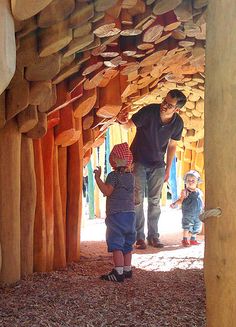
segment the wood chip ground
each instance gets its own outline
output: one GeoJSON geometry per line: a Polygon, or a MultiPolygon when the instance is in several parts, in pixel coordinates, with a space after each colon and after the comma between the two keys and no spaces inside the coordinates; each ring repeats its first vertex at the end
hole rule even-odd
{"type": "Polygon", "coordinates": [[[203,273],[203,260],[204,244],[188,248],[180,247],[180,233],[162,235],[166,246],[160,250],[149,247],[144,251],[135,251],[133,257],[133,280],[127,280],[123,283],[116,283],[101,281],[98,276],[112,270],[111,256],[106,252],[106,245],[103,239],[104,223],[103,219],[90,223],[89,229],[97,236],[93,242],[82,238],[81,249],[81,261],[59,271],[46,273],[35,273],[10,286],[5,285],[0,288],[0,327],[58,327],[62,326],[75,327],[163,327],[167,326],[174,327],[205,327],[205,295],[203,273]]]}

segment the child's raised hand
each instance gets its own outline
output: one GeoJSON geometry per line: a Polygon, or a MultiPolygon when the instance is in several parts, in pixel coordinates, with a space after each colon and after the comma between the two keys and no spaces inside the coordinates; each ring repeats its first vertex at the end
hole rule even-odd
{"type": "Polygon", "coordinates": [[[95,177],[96,178],[100,178],[101,174],[101,166],[97,166],[95,170],[94,168],[94,172],[93,170],[95,177]]]}
{"type": "Polygon", "coordinates": [[[176,203],[172,203],[171,205],[170,203],[170,207],[173,209],[175,209],[177,207],[176,203]]]}

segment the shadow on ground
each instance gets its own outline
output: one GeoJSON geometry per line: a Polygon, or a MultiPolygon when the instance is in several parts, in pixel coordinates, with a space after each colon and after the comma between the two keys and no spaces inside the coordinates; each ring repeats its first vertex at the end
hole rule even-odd
{"type": "Polygon", "coordinates": [[[100,274],[111,269],[112,265],[110,258],[101,256],[96,258],[82,258],[80,263],[70,265],[67,269],[50,273],[36,273],[11,287],[0,288],[0,326],[5,327],[22,326],[26,327],[47,326],[77,326],[83,327],[94,326],[98,327],[102,326],[113,327],[119,326],[136,327],[142,326],[149,327],[159,327],[168,326],[175,327],[182,326],[201,327],[205,326],[205,303],[203,273],[202,269],[176,269],[169,271],[151,271],[135,268],[132,280],[127,280],[123,283],[106,282],[99,279],[100,274]]]}

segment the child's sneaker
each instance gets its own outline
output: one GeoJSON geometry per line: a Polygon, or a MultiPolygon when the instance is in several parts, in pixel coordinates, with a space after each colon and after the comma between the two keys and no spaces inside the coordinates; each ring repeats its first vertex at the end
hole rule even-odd
{"type": "Polygon", "coordinates": [[[182,239],[182,245],[185,247],[189,247],[190,245],[189,241],[184,239],[183,241],[182,239]]]}
{"type": "Polygon", "coordinates": [[[200,245],[201,243],[196,240],[190,240],[190,245],[200,245]]]}
{"type": "Polygon", "coordinates": [[[123,272],[124,275],[125,280],[127,278],[132,278],[132,270],[128,271],[124,271],[124,274],[123,272]]]}
{"type": "Polygon", "coordinates": [[[105,275],[100,276],[100,279],[108,281],[121,282],[125,281],[124,280],[124,274],[118,274],[118,273],[114,268],[111,272],[105,275]]]}

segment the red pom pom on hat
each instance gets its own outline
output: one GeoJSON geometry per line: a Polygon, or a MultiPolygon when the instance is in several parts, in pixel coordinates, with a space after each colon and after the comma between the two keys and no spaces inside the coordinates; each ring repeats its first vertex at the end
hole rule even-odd
{"type": "Polygon", "coordinates": [[[111,152],[109,157],[109,161],[111,165],[113,168],[122,167],[128,167],[132,164],[133,160],[133,156],[130,150],[127,142],[123,142],[125,143],[118,144],[114,146],[111,152]]]}

